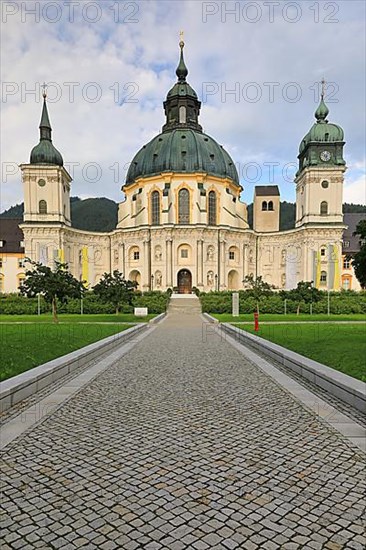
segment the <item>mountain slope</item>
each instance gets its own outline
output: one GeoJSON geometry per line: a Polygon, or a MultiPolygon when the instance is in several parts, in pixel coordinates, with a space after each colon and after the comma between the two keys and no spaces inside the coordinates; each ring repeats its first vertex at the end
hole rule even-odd
{"type": "MultiPolygon", "coordinates": [[[[91,198],[82,200],[78,197],[71,197],[71,210],[72,226],[81,230],[105,232],[113,230],[117,226],[118,204],[114,201],[107,198],[91,198]]],[[[280,230],[285,230],[293,228],[295,224],[295,213],[296,207],[294,203],[283,201],[280,206],[280,230]]],[[[0,218],[23,218],[24,204],[22,203],[12,207],[0,214],[0,218]]],[[[362,205],[343,203],[343,213],[362,213],[366,212],[366,206],[362,205]]],[[[253,204],[248,204],[248,219],[249,227],[252,228],[253,224],[253,204]]]]}

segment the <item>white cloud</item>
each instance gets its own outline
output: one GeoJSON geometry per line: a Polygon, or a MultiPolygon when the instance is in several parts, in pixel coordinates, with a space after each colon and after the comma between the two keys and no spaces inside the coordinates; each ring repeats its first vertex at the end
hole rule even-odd
{"type": "MultiPolygon", "coordinates": [[[[83,196],[108,196],[118,201],[123,197],[120,190],[127,165],[141,146],[159,132],[164,122],[162,103],[175,80],[174,73],[178,58],[178,30],[188,27],[185,56],[189,70],[188,80],[201,96],[203,83],[214,82],[219,90],[202,105],[201,120],[205,130],[228,149],[237,163],[278,161],[283,166],[296,160],[299,143],[312,124],[316,105],[314,83],[324,76],[339,88],[334,97],[338,102],[329,102],[330,118],[344,127],[347,142],[345,156],[353,161],[347,173],[350,183],[345,185],[345,196],[361,197],[359,178],[364,151],[365,134],[363,116],[365,91],[364,58],[358,53],[364,50],[364,3],[355,1],[339,2],[338,23],[325,23],[332,13],[319,2],[319,23],[315,23],[314,2],[300,2],[302,16],[296,24],[285,20],[282,4],[275,10],[275,22],[269,23],[268,8],[261,4],[261,16],[256,24],[247,22],[241,10],[237,23],[234,15],[225,14],[221,9],[237,3],[216,3],[219,11],[204,22],[203,11],[208,4],[195,1],[175,2],[157,1],[137,2],[137,13],[120,8],[120,23],[114,21],[113,0],[100,2],[102,18],[94,25],[83,20],[80,13],[82,4],[75,8],[75,22],[69,22],[64,1],[62,19],[57,23],[49,23],[42,18],[36,25],[29,15],[25,24],[20,21],[21,10],[3,25],[2,79],[5,83],[14,82],[22,91],[3,99],[1,154],[3,164],[28,162],[31,149],[37,143],[41,104],[31,94],[25,95],[25,88],[32,89],[36,82],[57,82],[62,92],[58,102],[50,103],[49,108],[55,146],[60,150],[66,163],[80,162],[75,171],[72,194],[83,196]],[[101,166],[101,180],[94,183],[86,180],[81,168],[92,161],[101,166]],[[102,92],[101,100],[92,104],[80,91],[89,82],[96,82],[102,92]],[[262,95],[257,103],[245,96],[246,84],[256,82],[262,95]],[[138,102],[128,102],[120,106],[113,101],[117,81],[121,92],[138,102]],[[302,95],[297,102],[286,101],[286,93],[297,91],[291,82],[295,82],[302,95]],[[74,102],[70,102],[66,82],[77,82],[74,102]],[[239,99],[224,92],[239,86],[239,99]],[[273,102],[269,100],[269,82],[275,82],[273,102]]],[[[1,209],[22,200],[22,187],[19,173],[2,182],[1,209]]],[[[279,172],[277,182],[280,186],[282,199],[294,200],[294,186],[285,181],[279,172]]],[[[246,201],[251,202],[252,186],[243,181],[246,201]]],[[[286,15],[287,19],[297,15],[290,11],[286,15]]],[[[253,13],[247,12],[246,17],[253,18],[253,13]]],[[[25,3],[30,9],[32,1],[25,3]]]]}
{"type": "Polygon", "coordinates": [[[347,177],[344,187],[344,202],[358,204],[366,204],[366,175],[364,174],[354,180],[349,181],[347,177]]]}

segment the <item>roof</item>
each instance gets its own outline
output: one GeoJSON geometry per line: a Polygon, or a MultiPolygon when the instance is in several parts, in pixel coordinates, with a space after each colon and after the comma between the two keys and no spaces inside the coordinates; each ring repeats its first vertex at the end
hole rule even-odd
{"type": "Polygon", "coordinates": [[[360,250],[359,237],[358,235],[354,236],[353,234],[359,222],[366,219],[366,213],[345,213],[343,218],[344,224],[348,226],[343,232],[343,236],[342,251],[344,254],[356,252],[360,250]],[[349,246],[345,246],[345,242],[349,242],[349,246]]]}
{"type": "Polygon", "coordinates": [[[261,186],[255,186],[255,195],[258,196],[279,196],[280,194],[279,189],[277,185],[265,185],[261,186]]]}
{"type": "Polygon", "coordinates": [[[19,224],[23,223],[23,218],[0,218],[0,241],[2,241],[3,245],[0,249],[0,253],[24,253],[24,247],[21,247],[20,244],[24,239],[23,231],[19,228],[19,224]]]}
{"type": "Polygon", "coordinates": [[[199,172],[211,175],[230,179],[239,186],[239,177],[234,162],[224,148],[208,135],[190,128],[183,128],[166,131],[156,136],[137,153],[132,161],[126,177],[126,185],[132,184],[138,177],[146,177],[168,172],[185,172],[190,173],[199,172]]]}

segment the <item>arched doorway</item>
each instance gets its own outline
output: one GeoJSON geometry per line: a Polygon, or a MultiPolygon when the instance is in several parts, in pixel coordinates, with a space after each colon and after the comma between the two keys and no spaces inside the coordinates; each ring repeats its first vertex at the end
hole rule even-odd
{"type": "Polygon", "coordinates": [[[137,283],[137,289],[140,289],[141,277],[140,272],[137,270],[132,270],[129,275],[129,280],[137,283]]]}
{"type": "Polygon", "coordinates": [[[192,276],[190,271],[186,269],[183,269],[178,272],[177,277],[177,282],[178,290],[180,294],[186,294],[191,293],[192,287],[192,276]]]}
{"type": "Polygon", "coordinates": [[[235,270],[231,270],[228,274],[228,289],[231,290],[238,290],[239,288],[239,275],[237,271],[235,270]]]}

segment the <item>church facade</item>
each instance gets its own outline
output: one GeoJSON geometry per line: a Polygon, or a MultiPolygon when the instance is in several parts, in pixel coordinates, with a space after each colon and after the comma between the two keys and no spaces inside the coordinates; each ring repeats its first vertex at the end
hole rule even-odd
{"type": "Polygon", "coordinates": [[[342,211],[342,197],[345,162],[343,156],[344,138],[342,128],[327,121],[328,111],[323,94],[315,115],[315,123],[300,143],[298,171],[296,175],[296,222],[294,230],[279,231],[280,195],[277,185],[255,187],[252,230],[248,226],[247,206],[240,198],[242,190],[235,164],[224,148],[202,130],[199,120],[201,104],[196,93],[187,81],[188,72],[183,55],[184,42],[181,42],[177,81],[167,95],[164,105],[166,120],[161,132],[137,152],[131,164],[123,187],[124,199],[119,205],[117,228],[109,233],[87,232],[71,227],[70,210],[71,177],[63,166],[62,156],[53,145],[45,93],[40,129],[40,143],[31,151],[30,162],[21,166],[24,189],[24,218],[21,228],[24,235],[25,257],[51,265],[55,259],[67,263],[71,272],[90,287],[94,286],[105,273],[118,269],[126,278],[136,281],[141,291],[174,289],[189,293],[194,286],[203,291],[241,289],[246,275],[261,276],[267,282],[280,289],[294,288],[299,281],[314,281],[315,287],[333,290],[341,289],[343,216],[342,211]]]}

